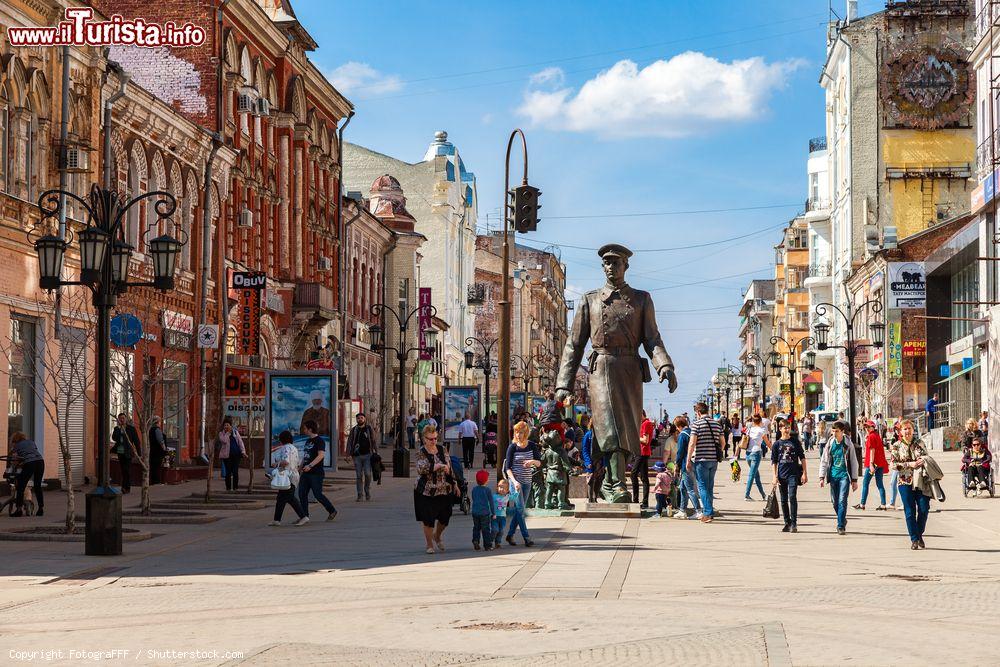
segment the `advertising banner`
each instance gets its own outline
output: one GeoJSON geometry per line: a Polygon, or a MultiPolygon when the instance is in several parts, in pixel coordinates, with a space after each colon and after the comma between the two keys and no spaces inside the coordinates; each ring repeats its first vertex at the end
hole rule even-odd
{"type": "Polygon", "coordinates": [[[326,446],[323,464],[327,468],[336,468],[337,449],[331,446],[331,435],[337,433],[336,424],[337,418],[336,401],[337,375],[335,371],[268,371],[266,385],[266,438],[271,449],[279,444],[278,437],[281,432],[286,430],[292,433],[294,445],[304,452],[308,438],[304,432],[304,423],[309,420],[317,422],[317,435],[322,438],[326,446]]]}
{"type": "Polygon", "coordinates": [[[444,421],[444,440],[456,441],[460,439],[457,428],[467,415],[476,423],[481,423],[480,404],[481,393],[479,386],[451,386],[443,388],[444,421]]]}
{"type": "Polygon", "coordinates": [[[902,356],[907,357],[919,357],[926,356],[926,341],[921,340],[917,341],[905,341],[902,345],[902,356]]]}
{"type": "Polygon", "coordinates": [[[511,419],[515,415],[525,411],[527,408],[527,394],[524,392],[510,392],[510,411],[511,419]]]}
{"type": "Polygon", "coordinates": [[[926,278],[924,262],[898,262],[888,264],[888,279],[889,283],[888,296],[888,308],[914,309],[922,309],[926,307],[926,278]]]}
{"type": "Polygon", "coordinates": [[[545,397],[537,395],[530,395],[530,411],[532,415],[537,415],[545,402],[545,397]]]}
{"type": "Polygon", "coordinates": [[[431,304],[431,288],[427,287],[421,287],[418,294],[420,310],[418,314],[418,321],[419,325],[418,338],[420,350],[418,359],[423,360],[430,360],[434,357],[431,352],[425,350],[426,344],[424,332],[431,328],[431,311],[429,307],[431,304]]]}

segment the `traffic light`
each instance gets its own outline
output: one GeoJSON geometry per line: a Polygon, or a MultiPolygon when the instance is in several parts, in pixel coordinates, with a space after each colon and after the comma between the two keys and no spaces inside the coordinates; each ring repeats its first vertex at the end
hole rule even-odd
{"type": "Polygon", "coordinates": [[[538,211],[540,207],[538,200],[541,193],[537,188],[529,185],[521,185],[513,189],[513,218],[515,230],[520,233],[535,231],[539,222],[538,211]]]}

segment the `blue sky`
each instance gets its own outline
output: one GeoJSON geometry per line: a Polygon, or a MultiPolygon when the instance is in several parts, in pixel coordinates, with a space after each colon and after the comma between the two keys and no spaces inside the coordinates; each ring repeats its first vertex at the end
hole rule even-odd
{"type": "MultiPolygon", "coordinates": [[[[672,414],[688,409],[724,355],[732,361],[737,349],[738,304],[751,277],[770,277],[779,226],[800,210],[806,197],[807,140],[824,134],[823,92],[817,81],[825,53],[827,0],[662,0],[649,2],[523,1],[444,3],[419,0],[383,0],[376,4],[297,0],[296,15],[321,45],[312,57],[356,105],[357,114],[347,130],[347,139],[405,160],[418,161],[437,130],[445,129],[478,179],[480,221],[495,223],[502,190],[503,155],[509,131],[520,126],[527,133],[531,182],[543,191],[540,230],[518,239],[538,246],[559,243],[573,298],[604,283],[594,248],[612,240],[643,251],[716,242],[761,231],[742,240],[687,250],[636,253],[631,262],[629,283],[654,295],[660,328],[677,368],[681,388],[671,396],[663,385],[646,385],[646,408],[664,407],[672,414]],[[717,213],[620,216],[709,209],[717,213]]],[[[880,0],[860,0],[861,15],[882,9],[880,0]]],[[[833,8],[843,16],[844,1],[838,0],[833,8]]]]}

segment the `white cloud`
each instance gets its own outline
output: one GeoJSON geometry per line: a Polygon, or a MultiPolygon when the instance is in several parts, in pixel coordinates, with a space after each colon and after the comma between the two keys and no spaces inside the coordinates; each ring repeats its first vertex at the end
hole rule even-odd
{"type": "Polygon", "coordinates": [[[530,76],[529,83],[534,86],[542,86],[546,85],[555,86],[561,86],[565,81],[565,76],[563,70],[558,67],[548,67],[530,76]]]}
{"type": "Polygon", "coordinates": [[[493,113],[485,113],[481,118],[482,124],[486,125],[490,125],[493,120],[493,113]]]}
{"type": "MultiPolygon", "coordinates": [[[[752,120],[766,112],[768,102],[776,90],[784,86],[790,73],[802,65],[802,61],[794,60],[767,64],[763,58],[757,57],[725,63],[698,52],[685,52],[666,60],[659,60],[641,69],[632,60],[622,60],[583,84],[577,91],[567,86],[549,91],[529,89],[518,111],[535,125],[560,130],[597,133],[603,136],[624,137],[656,136],[661,137],[680,137],[706,131],[727,124],[752,120]]],[[[556,75],[544,70],[531,78],[533,84],[538,76],[546,83],[559,79],[556,75]]]]}
{"type": "Polygon", "coordinates": [[[398,76],[381,73],[366,63],[350,61],[333,70],[328,77],[331,83],[343,94],[361,91],[366,95],[378,95],[399,91],[402,87],[402,82],[398,76]]]}

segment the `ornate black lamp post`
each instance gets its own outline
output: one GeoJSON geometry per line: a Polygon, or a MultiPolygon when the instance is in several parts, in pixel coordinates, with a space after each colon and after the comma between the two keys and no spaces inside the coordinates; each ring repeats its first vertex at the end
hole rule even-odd
{"type": "Polygon", "coordinates": [[[823,317],[831,310],[840,315],[846,325],[846,339],[844,345],[829,345],[830,325],[822,320],[814,326],[817,350],[844,349],[848,362],[848,377],[850,425],[853,443],[858,447],[856,404],[856,376],[854,365],[858,351],[864,347],[882,348],[884,344],[885,323],[877,320],[869,325],[872,343],[859,343],[855,336],[855,318],[860,314],[870,310],[872,316],[876,316],[883,311],[883,304],[877,300],[868,300],[862,304],[850,315],[832,304],[824,303],[817,305],[815,312],[817,316],[823,317]]]}
{"type": "Polygon", "coordinates": [[[511,354],[510,359],[511,379],[518,378],[522,380],[522,390],[527,392],[529,382],[536,376],[532,373],[536,363],[535,356],[532,354],[525,357],[515,354],[511,354]]]}
{"type": "Polygon", "coordinates": [[[752,384],[755,373],[755,369],[751,366],[744,366],[741,368],[737,368],[730,365],[729,370],[730,386],[734,388],[738,388],[740,393],[739,408],[739,418],[741,423],[745,421],[744,406],[744,391],[747,386],[752,384]]]}
{"type": "Polygon", "coordinates": [[[401,312],[384,303],[378,303],[371,306],[370,312],[384,322],[386,312],[391,313],[396,319],[399,329],[398,346],[389,345],[385,336],[386,328],[380,325],[369,325],[373,351],[395,351],[399,372],[399,406],[396,428],[396,445],[393,457],[393,477],[409,477],[409,451],[404,447],[403,440],[407,396],[406,363],[410,353],[416,351],[432,354],[436,348],[436,331],[432,329],[423,330],[425,346],[406,347],[408,326],[414,315],[423,312],[430,318],[436,315],[436,308],[432,305],[418,306],[408,312],[401,312]]]}
{"type": "Polygon", "coordinates": [[[37,202],[42,215],[41,228],[52,228],[67,198],[81,205],[86,213],[86,225],[76,236],[80,260],[79,280],[67,281],[61,279],[66,251],[75,240],[48,234],[33,240],[39,266],[39,287],[45,290],[55,290],[65,286],[84,286],[91,290],[96,314],[96,368],[97,418],[96,439],[98,485],[86,496],[86,522],[85,551],[87,555],[118,555],[122,553],[122,497],[119,489],[111,487],[109,482],[110,404],[110,314],[117,302],[117,297],[131,287],[150,287],[164,292],[173,289],[177,256],[188,239],[188,235],[169,219],[176,208],[176,201],[170,193],[163,191],[146,192],[126,201],[115,191],[94,185],[86,199],[68,191],[53,189],[42,193],[37,202]],[[153,203],[156,219],[147,225],[146,234],[162,224],[177,231],[183,241],[165,233],[147,243],[152,262],[154,279],[150,282],[128,282],[129,263],[135,248],[125,240],[123,224],[129,211],[140,202],[159,198],[153,203]]]}
{"type": "Polygon", "coordinates": [[[483,404],[486,410],[481,410],[480,416],[484,423],[489,409],[490,389],[490,381],[493,370],[497,368],[496,364],[492,362],[492,352],[498,341],[496,338],[484,340],[477,337],[470,336],[465,340],[467,347],[477,343],[481,353],[478,359],[472,349],[466,350],[464,354],[466,369],[478,368],[483,371],[484,375],[485,394],[483,398],[483,404]]]}
{"type": "Polygon", "coordinates": [[[805,350],[806,346],[814,345],[815,341],[812,337],[806,336],[801,339],[795,344],[791,344],[783,337],[776,335],[770,338],[772,350],[769,356],[771,369],[777,373],[780,369],[786,370],[789,376],[790,398],[789,418],[793,432],[797,430],[795,415],[795,389],[797,378],[797,370],[802,369],[811,371],[815,369],[816,352],[812,350],[805,350]],[[789,359],[787,365],[781,363],[781,354],[773,348],[779,342],[784,343],[789,359]],[[797,363],[803,356],[806,360],[805,366],[797,363]]]}
{"type": "Polygon", "coordinates": [[[754,394],[753,398],[755,405],[757,402],[756,389],[753,385],[754,379],[760,377],[760,403],[762,410],[766,388],[766,381],[767,377],[765,364],[763,358],[755,352],[751,351],[745,357],[746,374],[749,382],[754,394]]]}

